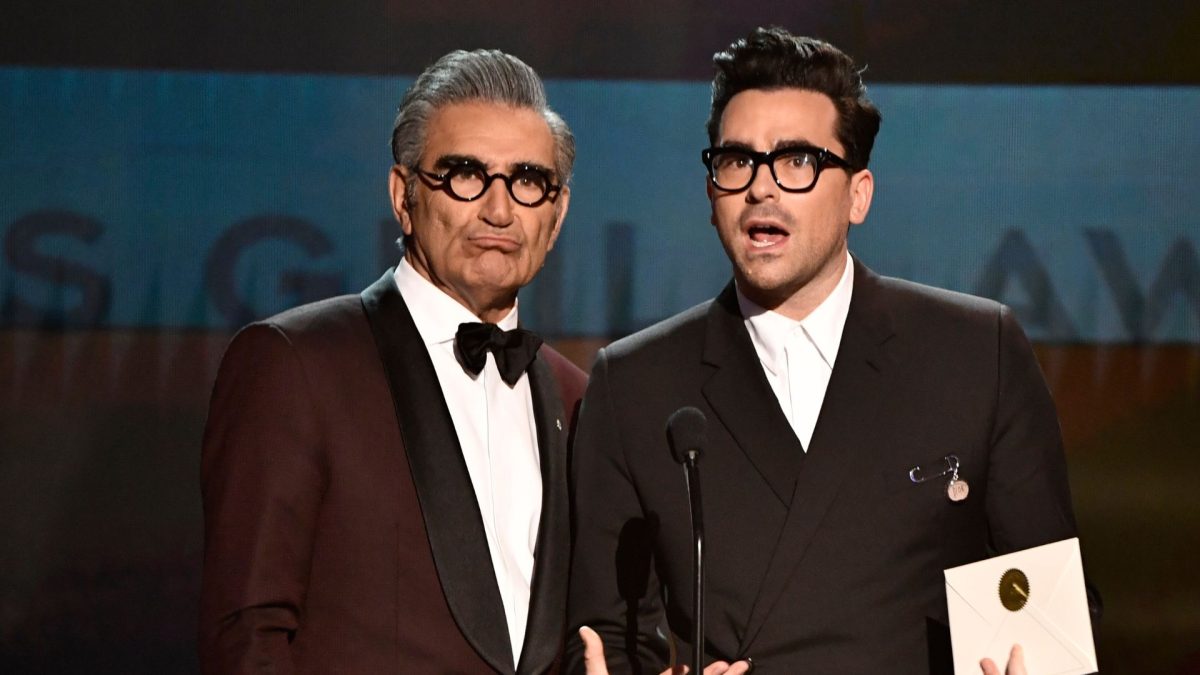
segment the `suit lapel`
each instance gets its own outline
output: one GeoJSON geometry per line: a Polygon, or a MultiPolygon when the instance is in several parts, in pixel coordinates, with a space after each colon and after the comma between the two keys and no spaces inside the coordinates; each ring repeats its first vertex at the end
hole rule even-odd
{"type": "Polygon", "coordinates": [[[787,421],[767,380],[738,308],[734,287],[731,282],[709,307],[703,361],[716,369],[702,387],[703,394],[722,424],[784,505],[790,503],[796,478],[805,459],[803,448],[787,421]]]}
{"type": "Polygon", "coordinates": [[[543,499],[536,549],[527,626],[518,673],[535,673],[547,671],[557,655],[564,630],[565,611],[570,545],[566,463],[568,421],[565,415],[559,386],[547,361],[539,355],[530,366],[529,375],[542,473],[543,499]]]}
{"type": "Polygon", "coordinates": [[[866,422],[875,418],[883,396],[879,380],[888,363],[885,345],[893,333],[888,308],[876,305],[878,278],[856,260],[854,290],[837,358],[807,456],[797,478],[783,530],[751,611],[739,652],[747,652],[803,557],[822,520],[864,451],[879,444],[875,439],[876,426],[866,422]]]}
{"type": "Polygon", "coordinates": [[[481,516],[459,442],[431,360],[390,271],[360,294],[389,382],[405,452],[420,504],[434,562],[447,603],[462,634],[483,659],[501,673],[514,673],[513,658],[502,601],[490,563],[491,558],[481,516]]]}

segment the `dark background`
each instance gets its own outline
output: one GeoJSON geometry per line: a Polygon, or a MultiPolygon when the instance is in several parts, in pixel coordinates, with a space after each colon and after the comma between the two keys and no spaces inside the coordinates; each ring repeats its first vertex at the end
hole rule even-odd
{"type": "Polygon", "coordinates": [[[1196,84],[1200,71],[1196,42],[1200,29],[1200,7],[1190,2],[1073,2],[933,0],[825,0],[732,3],[715,0],[612,1],[603,3],[565,3],[543,0],[501,4],[488,0],[424,3],[385,0],[332,3],[297,3],[272,0],[250,3],[121,1],[108,3],[8,2],[8,19],[0,29],[0,59],[7,63],[132,68],[275,72],[415,74],[451,48],[493,47],[519,54],[545,77],[709,80],[711,53],[754,27],[773,23],[828,40],[869,65],[870,82],[1196,84]]]}
{"type": "MultiPolygon", "coordinates": [[[[238,6],[197,2],[7,3],[0,24],[0,65],[207,72],[412,75],[452,48],[495,47],[520,55],[547,78],[707,81],[712,52],[756,25],[776,23],[832,41],[868,65],[868,82],[1048,85],[1200,86],[1200,3],[1088,2],[840,1],[732,3],[709,0],[588,3],[406,2],[361,0],[337,3],[256,2],[238,6]]],[[[36,327],[17,321],[0,328],[0,672],[195,672],[194,639],[201,548],[201,523],[197,479],[199,443],[214,371],[230,333],[204,330],[67,328],[50,321],[36,327]]],[[[1060,408],[1087,569],[1108,602],[1098,651],[1104,673],[1200,673],[1200,497],[1200,344],[1042,344],[1036,348],[1060,408]]],[[[596,347],[617,335],[561,335],[554,341],[586,368],[596,347]]]]}

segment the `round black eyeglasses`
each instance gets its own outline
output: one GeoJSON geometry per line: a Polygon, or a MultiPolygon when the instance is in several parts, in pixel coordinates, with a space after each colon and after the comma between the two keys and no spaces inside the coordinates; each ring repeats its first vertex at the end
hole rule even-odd
{"type": "Polygon", "coordinates": [[[423,178],[435,182],[429,187],[443,190],[454,199],[470,202],[484,195],[494,180],[499,179],[504,183],[511,197],[519,204],[530,207],[538,206],[548,199],[554,198],[560,191],[562,186],[553,183],[547,171],[534,166],[520,165],[510,174],[496,173],[488,174],[485,168],[474,163],[462,163],[447,168],[444,173],[438,174],[414,167],[423,178]]]}
{"type": "Polygon", "coordinates": [[[702,151],[702,161],[708,170],[713,185],[718,189],[729,192],[740,192],[752,185],[760,165],[767,165],[777,186],[786,192],[801,193],[812,191],[824,166],[831,164],[847,170],[852,168],[849,162],[827,149],[804,145],[794,145],[767,152],[758,152],[738,147],[711,147],[702,151]]]}

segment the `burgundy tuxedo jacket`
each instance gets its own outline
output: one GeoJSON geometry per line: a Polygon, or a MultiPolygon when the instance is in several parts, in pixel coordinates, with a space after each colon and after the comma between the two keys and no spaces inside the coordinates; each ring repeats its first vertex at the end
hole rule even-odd
{"type": "Polygon", "coordinates": [[[515,663],[475,494],[432,363],[390,272],[359,295],[334,298],[297,308],[243,329],[231,343],[219,370],[204,438],[201,471],[205,524],[205,546],[198,651],[203,673],[541,673],[554,666],[563,638],[569,545],[566,455],[574,413],[585,383],[585,374],[552,349],[543,346],[529,372],[543,475],[543,498],[527,631],[520,664],[515,663]]]}

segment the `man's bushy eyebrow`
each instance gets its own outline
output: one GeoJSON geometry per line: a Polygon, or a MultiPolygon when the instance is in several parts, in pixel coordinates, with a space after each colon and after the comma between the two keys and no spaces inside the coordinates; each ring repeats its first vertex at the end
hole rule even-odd
{"type": "MultiPolygon", "coordinates": [[[[451,153],[439,156],[434,162],[433,167],[436,171],[448,169],[458,166],[469,165],[476,166],[486,172],[491,171],[486,162],[475,156],[466,154],[451,153]]],[[[556,175],[555,170],[535,160],[518,160],[511,163],[503,169],[510,174],[522,168],[528,168],[538,170],[552,177],[556,175]]]]}
{"type": "Polygon", "coordinates": [[[485,163],[478,158],[471,155],[461,154],[446,154],[438,157],[435,161],[433,165],[435,169],[445,169],[466,164],[472,164],[480,166],[482,168],[486,167],[485,163]]]}

